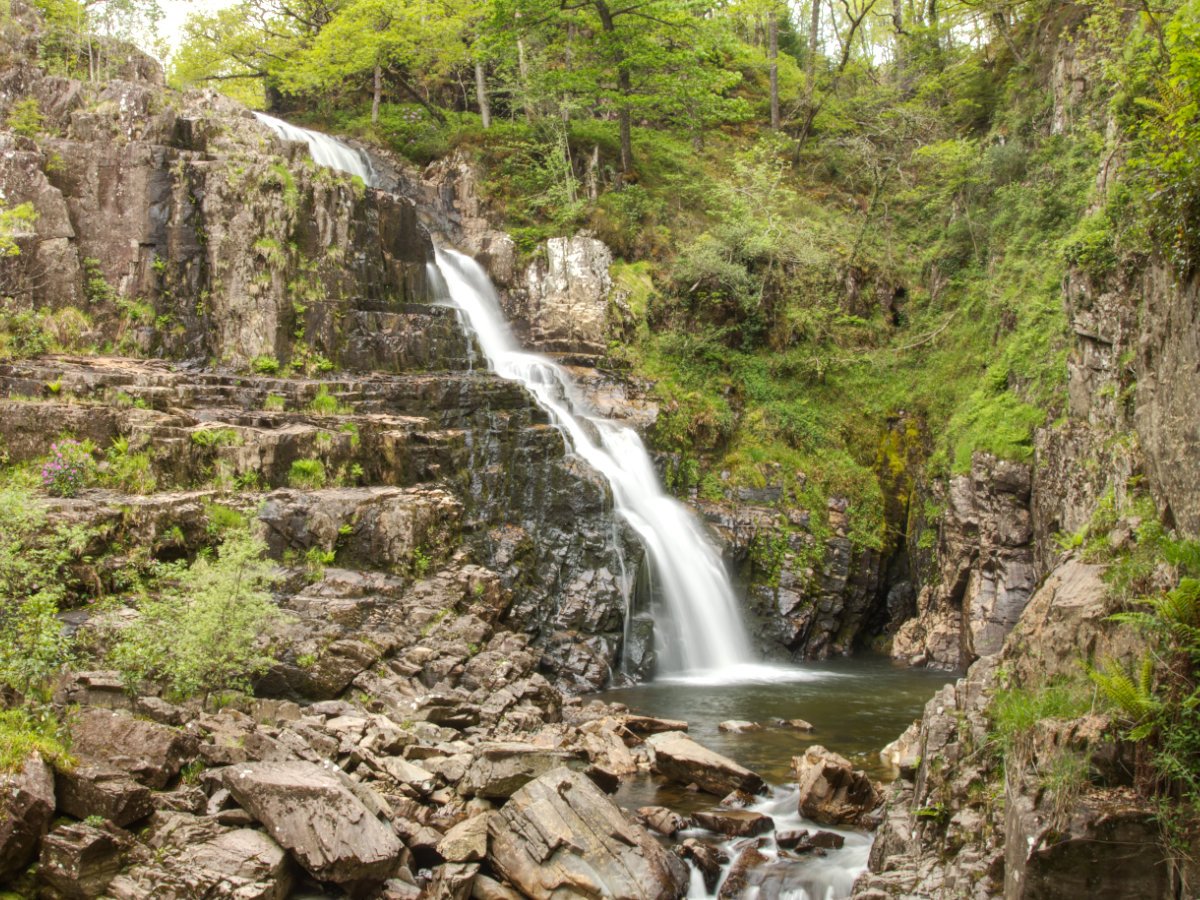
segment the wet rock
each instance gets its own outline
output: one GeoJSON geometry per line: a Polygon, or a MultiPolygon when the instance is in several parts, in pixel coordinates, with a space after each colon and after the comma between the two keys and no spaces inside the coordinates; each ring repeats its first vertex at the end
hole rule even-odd
{"type": "Polygon", "coordinates": [[[342,884],[384,881],[392,872],[405,848],[391,830],[374,816],[337,773],[310,763],[286,762],[282,763],[254,763],[232,766],[223,771],[223,781],[240,805],[266,826],[270,834],[318,880],[342,884]]]}
{"type": "Polygon", "coordinates": [[[604,354],[607,350],[608,332],[606,324],[612,283],[609,274],[612,255],[605,243],[590,237],[577,236],[570,238],[553,238],[545,242],[545,255],[539,255],[527,271],[523,304],[518,307],[511,303],[508,311],[526,346],[544,351],[604,354]]]}
{"type": "Polygon", "coordinates": [[[855,770],[848,760],[815,744],[806,750],[803,756],[793,758],[793,767],[800,791],[799,808],[801,814],[817,822],[828,824],[847,824],[864,822],[870,813],[880,805],[882,799],[869,777],[860,770],[855,770]]]}
{"type": "Polygon", "coordinates": [[[672,836],[687,827],[687,820],[683,817],[669,809],[659,806],[647,806],[639,808],[636,812],[638,820],[648,828],[666,836],[672,836]]]}
{"type": "Polygon", "coordinates": [[[506,799],[523,786],[539,776],[563,765],[582,770],[589,764],[584,753],[572,750],[551,750],[520,743],[485,743],[476,747],[473,760],[458,788],[464,796],[477,796],[487,798],[506,799]]]}
{"type": "Polygon", "coordinates": [[[81,820],[95,815],[124,827],[143,819],[154,810],[151,790],[138,783],[125,772],[109,766],[93,763],[85,763],[57,773],[56,782],[59,810],[81,820]]]}
{"type": "Polygon", "coordinates": [[[735,900],[744,896],[753,889],[759,874],[759,870],[769,864],[770,860],[757,846],[749,846],[742,850],[735,859],[729,873],[718,894],[719,900],[735,900]]]}
{"type": "Polygon", "coordinates": [[[774,822],[769,816],[745,810],[723,810],[718,809],[693,813],[693,818],[697,825],[711,831],[731,837],[745,837],[758,835],[774,830],[774,822]]]}
{"type": "Polygon", "coordinates": [[[688,872],[678,857],[665,851],[646,830],[627,820],[618,808],[583,775],[560,766],[521,788],[491,820],[490,863],[505,879],[534,900],[573,895],[613,897],[622,900],[682,897],[687,890],[688,872]]]}
{"type": "Polygon", "coordinates": [[[47,835],[43,842],[39,860],[38,876],[55,895],[70,900],[90,900],[101,896],[122,867],[122,853],[133,842],[129,836],[115,831],[94,827],[85,823],[72,823],[59,826],[47,835]]]}
{"type": "Polygon", "coordinates": [[[744,791],[736,790],[725,796],[721,801],[721,806],[733,809],[743,809],[757,802],[757,798],[750,794],[744,791]]]}
{"type": "Polygon", "coordinates": [[[664,732],[651,735],[646,742],[654,751],[654,767],[662,775],[683,784],[696,784],[700,789],[717,796],[724,796],[735,789],[755,793],[763,789],[762,778],[735,762],[700,745],[681,732],[664,732]]]}
{"type": "Polygon", "coordinates": [[[688,722],[681,720],[673,720],[640,715],[626,715],[623,719],[624,728],[636,735],[645,736],[668,732],[688,732],[688,722]]]}
{"type": "Polygon", "coordinates": [[[451,828],[437,845],[437,851],[445,861],[457,863],[481,861],[486,858],[488,847],[488,833],[489,813],[472,817],[451,828]]]}
{"type": "Polygon", "coordinates": [[[102,762],[126,772],[148,787],[162,790],[178,774],[183,765],[195,756],[197,749],[197,738],[179,729],[136,718],[128,713],[98,709],[84,709],[70,725],[73,753],[102,762]]]}
{"type": "Polygon", "coordinates": [[[741,720],[728,720],[719,723],[718,730],[725,733],[746,733],[762,731],[763,727],[761,724],[753,722],[741,720]]]}
{"type": "Polygon", "coordinates": [[[810,732],[815,730],[815,726],[804,719],[795,718],[786,720],[781,719],[776,721],[778,727],[804,732],[810,732]]]}
{"type": "Polygon", "coordinates": [[[39,755],[33,753],[20,769],[12,773],[0,775],[0,883],[23,870],[34,857],[39,842],[47,831],[55,810],[55,784],[53,771],[39,755]]]}
{"type": "Polygon", "coordinates": [[[815,849],[826,850],[843,848],[846,838],[835,833],[826,831],[819,831],[813,832],[806,829],[799,829],[791,831],[780,832],[776,834],[775,839],[778,847],[800,853],[804,853],[815,849]]]}
{"type": "Polygon", "coordinates": [[[706,890],[711,893],[715,891],[720,880],[723,864],[728,861],[728,857],[723,851],[709,843],[693,838],[687,838],[680,844],[677,851],[681,857],[691,862],[700,872],[705,884],[706,890]]]}

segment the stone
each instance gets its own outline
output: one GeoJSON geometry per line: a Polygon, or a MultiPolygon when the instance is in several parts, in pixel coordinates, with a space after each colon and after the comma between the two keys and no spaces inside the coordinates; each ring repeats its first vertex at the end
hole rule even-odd
{"type": "Polygon", "coordinates": [[[763,726],[758,723],[741,720],[726,720],[718,724],[718,731],[725,733],[736,733],[734,734],[757,732],[763,730],[763,726]]]}
{"type": "Polygon", "coordinates": [[[472,897],[476,900],[522,900],[522,895],[492,878],[482,875],[477,875],[473,884],[472,897]]]}
{"type": "Polygon", "coordinates": [[[448,862],[460,863],[469,862],[478,862],[486,858],[488,847],[488,833],[489,813],[467,819],[451,828],[437,844],[437,852],[448,862]]]}
{"type": "Polygon", "coordinates": [[[687,827],[687,820],[683,817],[669,809],[659,806],[645,806],[637,809],[636,814],[639,821],[648,828],[666,836],[670,837],[687,827]]]}
{"type": "Polygon", "coordinates": [[[137,718],[125,712],[100,709],[83,709],[70,726],[72,752],[79,756],[96,760],[126,772],[148,787],[161,790],[178,774],[183,765],[196,755],[198,742],[195,737],[176,728],[137,718]]]}
{"type": "Polygon", "coordinates": [[[694,812],[693,818],[697,825],[711,831],[730,837],[745,837],[759,835],[774,830],[774,822],[769,816],[745,810],[716,810],[694,812]]]}
{"type": "Polygon", "coordinates": [[[813,832],[806,829],[799,829],[785,832],[779,832],[774,836],[778,847],[800,853],[811,851],[815,849],[826,850],[843,848],[846,838],[835,833],[826,831],[819,831],[813,832]]]}
{"type": "Polygon", "coordinates": [[[758,870],[769,864],[770,860],[756,845],[745,847],[737,856],[718,894],[718,900],[734,900],[749,895],[755,888],[758,870]]]}
{"type": "Polygon", "coordinates": [[[681,857],[692,862],[700,872],[706,888],[709,893],[715,892],[721,876],[723,863],[728,862],[728,858],[724,852],[711,844],[694,838],[687,838],[679,846],[678,851],[681,857]]]}
{"type": "Polygon", "coordinates": [[[390,828],[378,820],[347,785],[345,775],[307,762],[242,763],[223,770],[223,782],[240,804],[267,828],[268,833],[297,859],[304,868],[319,880],[342,884],[381,882],[392,874],[405,848],[390,828]]]}
{"type": "Polygon", "coordinates": [[[137,782],[125,772],[109,766],[92,763],[83,763],[57,773],[56,782],[59,810],[82,820],[92,816],[99,816],[121,827],[125,827],[144,818],[154,809],[151,791],[137,782]]]}
{"type": "Polygon", "coordinates": [[[0,774],[0,883],[21,872],[36,855],[38,845],[49,826],[55,810],[55,784],[53,771],[39,754],[31,754],[20,769],[10,773],[0,774]]]}
{"type": "Polygon", "coordinates": [[[688,869],[675,854],[667,853],[645,829],[627,820],[618,807],[582,774],[560,766],[520,788],[490,821],[491,846],[489,859],[494,869],[523,894],[536,900],[569,896],[611,897],[617,900],[641,900],[679,898],[687,892],[688,869]]]}
{"type": "Polygon", "coordinates": [[[799,787],[799,810],[802,815],[822,824],[854,824],[864,822],[869,814],[881,804],[882,799],[871,779],[862,770],[855,770],[847,759],[818,745],[813,745],[801,756],[793,758],[793,767],[799,787]]]}
{"type": "Polygon", "coordinates": [[[509,304],[508,312],[525,346],[542,351],[603,354],[607,351],[608,335],[607,319],[612,282],[608,271],[613,259],[611,252],[600,240],[580,235],[570,238],[551,238],[545,242],[544,250],[527,269],[523,305],[509,304]]]}
{"type": "Polygon", "coordinates": [[[588,766],[586,755],[575,750],[551,750],[520,743],[482,743],[474,749],[474,758],[458,788],[463,795],[497,799],[506,799],[523,786],[544,773],[564,765],[582,770],[588,766]]]}
{"type": "Polygon", "coordinates": [[[694,783],[702,790],[720,797],[737,789],[756,794],[765,787],[761,777],[730,759],[705,748],[682,733],[673,731],[653,734],[645,742],[654,750],[654,769],[664,776],[685,785],[694,783]]]}
{"type": "Polygon", "coordinates": [[[688,722],[681,720],[673,720],[640,715],[627,715],[621,720],[624,727],[630,732],[636,735],[645,736],[666,732],[688,732],[688,722]]]}
{"type": "Polygon", "coordinates": [[[49,833],[43,841],[39,860],[38,877],[58,895],[69,900],[89,900],[103,896],[109,884],[122,868],[122,852],[132,844],[130,836],[82,823],[72,823],[59,826],[49,833]]]}

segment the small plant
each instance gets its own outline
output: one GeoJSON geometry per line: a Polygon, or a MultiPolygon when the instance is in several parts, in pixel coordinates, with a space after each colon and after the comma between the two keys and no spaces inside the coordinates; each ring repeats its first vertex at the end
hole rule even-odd
{"type": "Polygon", "coordinates": [[[323,578],[326,567],[334,563],[336,556],[336,551],[326,551],[319,547],[312,547],[305,554],[304,560],[307,577],[310,583],[318,582],[323,578]]]}
{"type": "Polygon", "coordinates": [[[62,385],[61,378],[46,384],[47,391],[53,396],[57,396],[61,393],[62,385]]]}
{"type": "Polygon", "coordinates": [[[105,482],[130,493],[145,494],[153,493],[157,486],[150,456],[147,452],[129,453],[129,439],[122,437],[116,437],[105,454],[107,470],[104,474],[105,482]]]}
{"type": "Polygon", "coordinates": [[[52,496],[66,498],[75,497],[86,485],[90,479],[95,466],[89,445],[72,439],[65,439],[52,444],[49,456],[43,464],[41,471],[41,480],[43,488],[52,496]]]}
{"type": "Polygon", "coordinates": [[[88,816],[83,820],[84,824],[94,828],[102,828],[108,820],[104,817],[99,815],[94,814],[88,816]]]}
{"type": "Polygon", "coordinates": [[[207,503],[204,508],[208,533],[215,535],[221,535],[227,532],[246,528],[248,523],[247,517],[232,507],[216,503],[207,503]]]}
{"type": "Polygon", "coordinates": [[[220,427],[218,428],[202,428],[192,432],[191,437],[192,443],[199,447],[212,448],[227,446],[235,446],[241,443],[240,437],[237,431],[231,428],[220,427]]]}
{"type": "Polygon", "coordinates": [[[8,128],[15,133],[25,137],[34,138],[41,134],[45,126],[45,119],[42,113],[37,98],[30,97],[19,101],[12,106],[6,121],[8,128]]]}
{"type": "Polygon", "coordinates": [[[418,546],[413,549],[411,565],[414,576],[418,578],[423,578],[429,570],[432,562],[431,556],[424,551],[422,547],[418,546]]]}
{"type": "Polygon", "coordinates": [[[264,410],[271,411],[282,411],[286,409],[287,403],[286,398],[281,395],[271,393],[266,396],[263,405],[264,410]]]}
{"type": "Polygon", "coordinates": [[[326,385],[321,385],[316,395],[308,406],[309,411],[323,415],[330,415],[347,414],[351,411],[349,407],[341,404],[336,396],[329,393],[326,385]]]}
{"type": "Polygon", "coordinates": [[[311,669],[316,663],[318,659],[318,655],[314,653],[306,653],[296,656],[296,666],[302,669],[311,669]]]}
{"type": "Polygon", "coordinates": [[[0,709],[0,774],[17,771],[23,767],[31,754],[36,752],[57,768],[69,770],[72,760],[66,748],[61,726],[47,709],[27,709],[0,709]]]}
{"type": "Polygon", "coordinates": [[[293,462],[290,468],[288,481],[290,486],[297,489],[306,489],[313,490],[323,488],[327,481],[326,471],[323,463],[316,459],[300,459],[293,462]]]}
{"type": "Polygon", "coordinates": [[[255,373],[265,375],[273,375],[278,373],[281,367],[279,361],[272,355],[261,355],[254,358],[251,362],[251,368],[255,373]]]}

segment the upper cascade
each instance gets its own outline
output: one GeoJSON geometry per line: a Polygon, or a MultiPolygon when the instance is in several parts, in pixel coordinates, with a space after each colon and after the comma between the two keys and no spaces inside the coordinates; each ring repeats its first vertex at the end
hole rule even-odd
{"type": "Polygon", "coordinates": [[[338,170],[361,178],[367,186],[378,187],[378,176],[365,152],[351,147],[342,141],[324,133],[296,126],[267,114],[254,111],[255,118],[285,140],[306,143],[313,161],[319,165],[338,170]]]}
{"type": "Polygon", "coordinates": [[[656,619],[659,648],[659,672],[733,679],[753,668],[750,647],[725,566],[695,517],[681,504],[663,491],[644,444],[634,430],[594,414],[565,370],[547,358],[521,350],[505,320],[496,291],[484,269],[470,257],[450,249],[436,248],[436,273],[430,273],[435,290],[445,289],[447,300],[464,313],[495,373],[524,385],[562,431],[570,449],[608,480],[617,511],[639,535],[653,567],[653,575],[666,609],[656,619]]]}

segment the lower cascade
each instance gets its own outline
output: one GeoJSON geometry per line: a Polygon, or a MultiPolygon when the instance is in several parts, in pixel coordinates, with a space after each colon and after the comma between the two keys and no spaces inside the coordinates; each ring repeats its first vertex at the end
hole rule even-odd
{"type": "Polygon", "coordinates": [[[616,510],[638,534],[646,549],[665,605],[665,619],[655,623],[659,644],[659,672],[689,676],[731,679],[752,673],[751,651],[729,579],[719,556],[693,515],[662,490],[645,446],[634,430],[593,414],[567,372],[549,359],[520,349],[505,319],[495,290],[484,269],[471,258],[454,250],[438,247],[432,280],[445,291],[446,299],[464,314],[494,372],[524,385],[561,430],[571,450],[604,476],[612,491],[616,510]]]}

